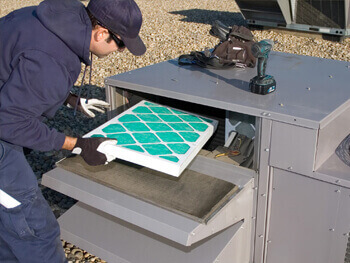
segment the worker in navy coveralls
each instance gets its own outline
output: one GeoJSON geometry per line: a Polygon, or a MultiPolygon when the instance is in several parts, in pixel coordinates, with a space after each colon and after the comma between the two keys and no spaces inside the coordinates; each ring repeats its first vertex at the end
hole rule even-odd
{"type": "Polygon", "coordinates": [[[61,244],[59,226],[50,208],[39,190],[36,177],[25,158],[22,147],[43,151],[66,149],[80,154],[89,165],[103,165],[108,160],[106,155],[97,151],[99,145],[112,142],[106,138],[73,138],[48,127],[41,122],[43,117],[53,117],[58,108],[65,102],[89,115],[96,105],[71,94],[70,90],[80,74],[82,61],[85,65],[91,65],[90,52],[99,57],[103,57],[115,51],[122,51],[126,48],[135,55],[141,55],[147,50],[139,35],[143,16],[134,0],[91,0],[87,8],[77,0],[45,0],[37,6],[23,8],[12,12],[0,19],[0,262],[51,263],[67,261],[61,244]]]}

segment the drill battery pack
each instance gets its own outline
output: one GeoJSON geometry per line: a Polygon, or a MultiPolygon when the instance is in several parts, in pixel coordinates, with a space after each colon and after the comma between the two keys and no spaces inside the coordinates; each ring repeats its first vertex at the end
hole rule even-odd
{"type": "Polygon", "coordinates": [[[265,95],[274,92],[276,89],[276,83],[275,79],[271,76],[270,75],[266,75],[263,77],[259,77],[257,76],[250,80],[249,86],[252,93],[260,94],[261,95],[265,95]]]}

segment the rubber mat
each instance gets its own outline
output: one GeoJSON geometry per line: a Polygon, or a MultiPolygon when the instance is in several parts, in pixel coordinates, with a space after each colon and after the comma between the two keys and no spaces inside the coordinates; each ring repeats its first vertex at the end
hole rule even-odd
{"type": "Polygon", "coordinates": [[[231,200],[234,195],[238,193],[239,189],[237,185],[187,169],[182,174],[180,177],[175,177],[147,168],[120,160],[113,161],[106,165],[98,166],[88,166],[79,155],[74,157],[64,159],[56,164],[57,166],[64,169],[111,188],[145,201],[192,219],[201,223],[205,223],[213,217],[225,204],[231,200]]]}

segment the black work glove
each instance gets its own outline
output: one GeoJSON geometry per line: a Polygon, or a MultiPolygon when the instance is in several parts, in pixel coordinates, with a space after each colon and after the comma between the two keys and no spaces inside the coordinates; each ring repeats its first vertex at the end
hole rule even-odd
{"type": "Polygon", "coordinates": [[[98,137],[94,137],[92,138],[77,138],[77,142],[72,151],[73,152],[71,153],[80,154],[86,163],[92,166],[103,165],[101,164],[106,164],[116,158],[112,155],[106,154],[99,151],[101,149],[106,145],[116,145],[118,140],[114,139],[98,137]]]}
{"type": "Polygon", "coordinates": [[[78,100],[77,110],[79,111],[88,117],[92,117],[91,118],[95,117],[95,114],[90,110],[93,110],[99,112],[104,113],[106,108],[110,106],[107,102],[101,100],[95,99],[90,99],[86,102],[86,98],[80,98],[79,101],[77,96],[71,93],[70,93],[66,100],[64,104],[68,107],[74,109],[76,105],[76,104],[78,100]]]}

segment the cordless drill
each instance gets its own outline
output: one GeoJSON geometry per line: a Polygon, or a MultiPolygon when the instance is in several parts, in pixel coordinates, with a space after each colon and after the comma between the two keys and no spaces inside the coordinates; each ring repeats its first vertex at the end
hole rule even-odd
{"type": "Polygon", "coordinates": [[[249,85],[251,92],[263,95],[273,92],[276,88],[276,82],[273,76],[266,75],[266,66],[268,57],[274,43],[272,40],[266,39],[254,44],[251,49],[254,56],[258,59],[257,72],[257,76],[251,79],[249,85]]]}

